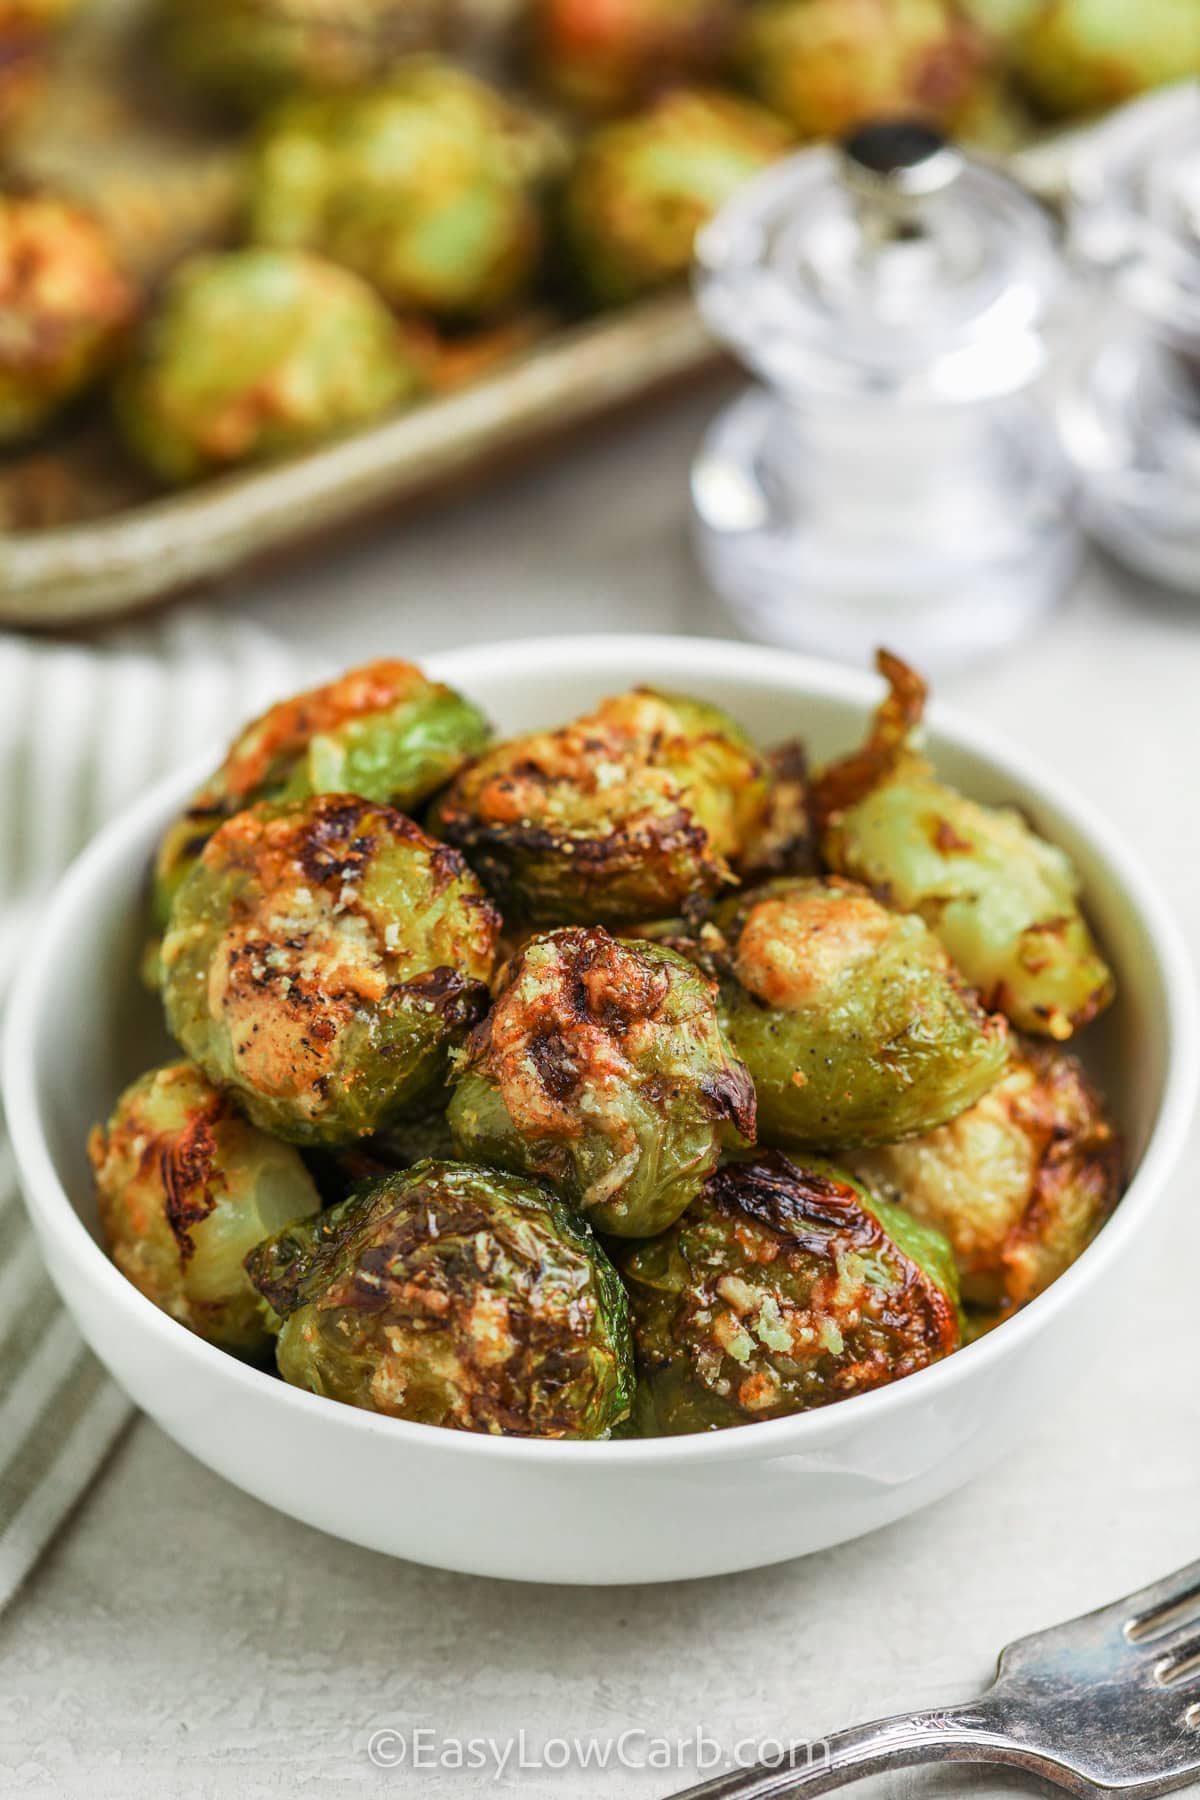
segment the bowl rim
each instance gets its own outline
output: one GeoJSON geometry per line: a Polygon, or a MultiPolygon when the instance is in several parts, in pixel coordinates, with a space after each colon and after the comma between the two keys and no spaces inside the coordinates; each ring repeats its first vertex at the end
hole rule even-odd
{"type": "MultiPolygon", "coordinates": [[[[1167,1069],[1143,1155],[1117,1208],[1081,1257],[1027,1307],[975,1342],[902,1380],[820,1409],[725,1431],[671,1437],[593,1441],[530,1439],[452,1431],[352,1408],[292,1386],[193,1335],[142,1295],[112,1264],[75,1209],[55,1166],[44,1128],[32,1054],[42,993],[64,918],[122,854],[142,855],[161,814],[182,803],[212,768],[211,752],[162,779],[113,817],[71,862],[44,911],[10,996],[3,1040],[2,1095],[20,1181],[35,1228],[136,1332],[195,1365],[197,1377],[228,1381],[335,1430],[382,1435],[402,1447],[482,1460],[510,1457],[534,1463],[594,1461],[643,1469],[670,1464],[757,1460],[816,1450],[879,1419],[934,1400],[1009,1358],[1032,1341],[1116,1259],[1162,1197],[1186,1138],[1200,1075],[1200,1035],[1190,956],[1175,918],[1138,857],[1094,805],[1006,736],[934,700],[926,715],[927,732],[988,763],[1048,803],[1089,844],[1146,931],[1166,1000],[1167,1069]]],[[[743,642],[685,636],[598,633],[502,640],[424,656],[426,672],[470,691],[472,681],[513,668],[543,676],[569,665],[571,674],[612,661],[655,664],[647,678],[674,664],[680,678],[741,679],[766,688],[842,700],[868,713],[883,692],[879,677],[857,669],[743,642]]]]}

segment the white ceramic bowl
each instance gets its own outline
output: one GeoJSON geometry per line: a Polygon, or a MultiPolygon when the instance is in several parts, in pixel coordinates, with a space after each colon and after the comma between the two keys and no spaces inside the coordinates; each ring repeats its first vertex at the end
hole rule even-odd
{"type": "MultiPolygon", "coordinates": [[[[293,1389],[207,1345],[154,1308],[111,1265],[99,1247],[84,1138],[123,1085],[167,1050],[155,1008],[136,982],[146,864],[161,830],[208,768],[196,768],[155,788],[99,836],[67,875],[30,949],[13,999],[5,1052],[5,1096],[22,1182],[51,1274],[91,1346],[142,1408],[196,1457],[263,1500],[315,1526],[376,1549],[446,1568],[527,1580],[605,1584],[710,1575],[779,1561],[864,1533],[940,1497],[996,1461],[1035,1420],[1045,1397],[1089,1367],[1081,1347],[1129,1280],[1129,1260],[1145,1239],[1190,1117],[1197,1058],[1191,968],[1172,921],[1137,863],[1100,816],[1010,745],[938,707],[931,714],[931,748],[944,775],[984,801],[1014,801],[1073,856],[1084,878],[1090,915],[1119,974],[1120,1000],[1086,1038],[1087,1060],[1107,1086],[1127,1134],[1134,1180],[1114,1216],[1076,1266],[1022,1314],[954,1357],[891,1386],[811,1414],[711,1435],[644,1442],[554,1443],[473,1436],[379,1417],[293,1389]]],[[[605,694],[641,680],[724,702],[765,741],[800,732],[820,757],[858,742],[880,686],[870,677],[767,649],[705,640],[598,636],[494,645],[429,658],[429,667],[482,702],[504,731],[558,722],[605,694]]]]}

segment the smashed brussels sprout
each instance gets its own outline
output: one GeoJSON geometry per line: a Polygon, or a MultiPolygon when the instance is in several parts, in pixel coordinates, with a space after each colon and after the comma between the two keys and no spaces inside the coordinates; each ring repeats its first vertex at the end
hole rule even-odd
{"type": "Polygon", "coordinates": [[[583,146],[562,198],[562,225],[569,259],[589,298],[603,305],[622,304],[683,277],[690,266],[695,235],[742,183],[780,156],[791,141],[786,127],[759,107],[721,92],[682,89],[669,93],[643,113],[599,128],[583,146]]]}
{"type": "Polygon", "coordinates": [[[540,925],[577,923],[618,925],[677,913],[685,903],[712,893],[732,879],[729,863],[740,855],[762,822],[768,794],[765,762],[738,725],[718,707],[697,700],[640,689],[602,701],[595,711],[555,731],[533,733],[491,748],[461,774],[433,807],[431,828],[462,849],[506,911],[540,925]]]}
{"type": "Polygon", "coordinates": [[[1029,1041],[1018,1045],[1006,1076],[960,1118],[923,1138],[854,1155],[850,1165],[873,1189],[904,1205],[911,1214],[946,1233],[957,1257],[965,1299],[987,1309],[1019,1307],[1034,1298],[1077,1259],[1111,1211],[1119,1195],[1121,1164],[1120,1142],[1099,1097],[1074,1058],[1052,1046],[1029,1041]]]}
{"type": "Polygon", "coordinates": [[[108,235],[97,220],[74,204],[48,194],[0,194],[0,444],[14,442],[39,430],[110,367],[133,320],[138,302],[136,290],[121,269],[108,235]]]}
{"type": "Polygon", "coordinates": [[[568,104],[585,112],[606,113],[628,110],[680,79],[705,77],[718,71],[730,53],[741,0],[533,0],[528,27],[535,71],[541,83],[568,104]]]}
{"type": "Polygon", "coordinates": [[[1200,4],[1193,0],[1070,0],[1043,0],[1014,44],[1017,77],[1041,109],[1056,116],[1072,116],[1114,106],[1157,86],[1200,76],[1200,4]]]}
{"type": "Polygon", "coordinates": [[[316,250],[364,277],[395,306],[452,318],[484,318],[526,297],[543,248],[541,214],[535,189],[546,147],[535,123],[500,94],[454,67],[421,63],[378,87],[352,94],[296,100],[267,122],[256,145],[250,177],[249,230],[254,240],[279,247],[316,250]]]}
{"type": "Polygon", "coordinates": [[[953,129],[976,103],[988,73],[987,42],[951,0],[754,0],[741,31],[739,61],[747,83],[763,103],[788,120],[803,138],[837,137],[868,121],[895,116],[919,117],[953,129]]]}
{"type": "Polygon", "coordinates": [[[495,1434],[557,1438],[602,1438],[629,1413],[633,1381],[626,1299],[615,1271],[590,1233],[546,1190],[510,1174],[461,1164],[428,1161],[365,1188],[319,1218],[286,1231],[254,1252],[247,1264],[251,1280],[283,1321],[277,1345],[278,1368],[287,1381],[349,1404],[427,1424],[495,1434]]]}
{"type": "Polygon", "coordinates": [[[244,1258],[265,1237],[320,1208],[317,1190],[297,1151],[250,1125],[192,1064],[180,1062],[147,1073],[124,1092],[106,1126],[93,1128],[88,1147],[97,1186],[100,1223],[106,1249],[121,1272],[153,1303],[208,1341],[248,1358],[267,1355],[271,1341],[261,1304],[243,1269],[244,1258]]]}
{"type": "Polygon", "coordinates": [[[724,1041],[709,984],[697,969],[667,948],[613,939],[602,927],[575,927],[531,940],[513,961],[490,1015],[475,1029],[458,1062],[448,1121],[461,1154],[543,1178],[602,1231],[622,1236],[649,1236],[677,1218],[716,1166],[722,1143],[754,1139],[754,1085],[724,1041]]]}
{"type": "Polygon", "coordinates": [[[236,0],[166,0],[165,31],[172,62],[182,76],[205,93],[245,110],[255,110],[296,91],[352,88],[385,74],[401,57],[426,47],[436,28],[437,0],[238,0],[236,0]]]}
{"type": "Polygon", "coordinates": [[[984,806],[940,782],[928,764],[910,748],[909,736],[920,717],[924,688],[896,659],[883,656],[879,666],[893,684],[865,747],[824,771],[814,787],[815,806],[823,824],[821,847],[829,866],[885,895],[890,906],[922,915],[987,1006],[1002,1011],[1022,1030],[1063,1040],[1098,1014],[1112,999],[1115,983],[1079,907],[1079,881],[1067,853],[1036,835],[1016,810],[984,806]]]}
{"type": "Polygon", "coordinates": [[[958,1349],[961,1330],[953,1261],[944,1238],[873,1197],[849,1176],[824,1161],[797,1162],[776,1151],[721,1169],[684,1215],[662,1236],[620,1250],[620,1266],[627,1281],[639,1375],[637,1418],[644,1435],[690,1433],[775,1418],[829,1404],[898,1379],[958,1349]]]}
{"type": "Polygon", "coordinates": [[[422,803],[486,745],[490,732],[485,717],[473,704],[445,684],[431,681],[414,664],[389,658],[347,672],[331,682],[277,703],[246,727],[234,741],[222,763],[167,832],[156,855],[153,908],[158,925],[166,925],[174,892],[219,824],[255,802],[301,799],[317,793],[340,792],[385,802],[407,813],[422,803]]]}
{"type": "Polygon", "coordinates": [[[344,794],[279,805],[260,805],[236,815],[218,829],[177,892],[162,950],[164,1003],[171,1032],[214,1082],[231,1089],[254,1122],[295,1143],[337,1145],[371,1134],[421,1105],[444,1074],[448,1052],[484,1010],[498,924],[494,910],[458,852],[429,838],[410,819],[386,806],[344,794]]]}
{"type": "Polygon", "coordinates": [[[418,398],[427,382],[423,359],[377,295],[348,271],[302,252],[250,249],[191,257],[173,272],[116,387],[116,417],[130,449],[164,482],[185,482],[221,468],[287,454],[339,434],[418,398]]]}
{"type": "Polygon", "coordinates": [[[836,879],[776,880],[719,906],[713,918],[722,938],[713,960],[721,977],[720,1009],[730,1043],[751,1072],[757,1092],[759,1136],[766,1142],[798,1147],[841,1147],[888,1142],[918,1133],[952,1118],[978,1099],[1005,1069],[1009,1036],[1003,1018],[985,1013],[921,918],[890,912],[863,889],[836,879]]]}

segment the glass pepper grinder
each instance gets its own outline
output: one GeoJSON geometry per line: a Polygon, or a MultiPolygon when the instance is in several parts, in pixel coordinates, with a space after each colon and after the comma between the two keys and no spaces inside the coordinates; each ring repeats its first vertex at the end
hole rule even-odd
{"type": "Polygon", "coordinates": [[[746,631],[769,642],[862,661],[882,642],[934,673],[960,666],[1020,637],[1056,601],[1074,568],[1078,542],[1068,505],[1070,482],[1041,380],[1049,358],[1048,329],[1065,280],[1054,232],[1042,208],[1004,174],[971,159],[923,124],[890,121],[863,128],[838,148],[820,146],[786,159],[744,187],[698,237],[696,282],[699,305],[710,326],[760,378],[712,424],[692,469],[696,542],[708,576],[746,631]]]}
{"type": "Polygon", "coordinates": [[[1071,181],[1070,244],[1093,274],[1091,324],[1070,361],[1059,404],[1063,442],[1078,474],[1084,520],[1092,534],[1119,559],[1169,585],[1200,594],[1200,83],[1191,83],[1133,104],[1091,133],[1078,151],[1071,181]]]}

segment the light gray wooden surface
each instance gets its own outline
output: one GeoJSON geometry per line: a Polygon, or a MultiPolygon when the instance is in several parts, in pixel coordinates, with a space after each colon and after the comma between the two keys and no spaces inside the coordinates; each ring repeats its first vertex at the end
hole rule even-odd
{"type": "MultiPolygon", "coordinates": [[[[1200,1554],[1200,1187],[1189,1164],[1176,1180],[1175,1213],[1158,1255],[1076,1395],[1050,1403],[1033,1439],[1002,1469],[946,1502],[869,1540],[775,1570],[674,1588],[599,1591],[528,1589],[419,1570],[323,1538],[238,1494],[141,1421],[0,1629],[0,1794],[91,1800],[236,1800],[400,1794],[447,1800],[495,1793],[588,1800],[665,1795],[694,1777],[694,1768],[547,1771],[375,1769],[366,1754],[372,1731],[426,1727],[436,1739],[526,1733],[531,1752],[548,1738],[646,1732],[625,1744],[632,1763],[655,1736],[802,1737],[869,1714],[965,1696],[988,1677],[994,1653],[1005,1640],[1098,1603],[1200,1554]]],[[[419,653],[450,642],[548,630],[721,628],[686,557],[684,473],[704,408],[682,406],[630,437],[608,438],[463,506],[230,600],[297,645],[345,662],[374,652],[419,653]]],[[[1200,609],[1164,602],[1093,568],[1043,640],[947,689],[957,701],[1017,734],[1107,808],[1158,875],[1200,950],[1200,609]]],[[[1010,1778],[905,1775],[854,1790],[875,1800],[1033,1793],[1010,1778]]]]}

